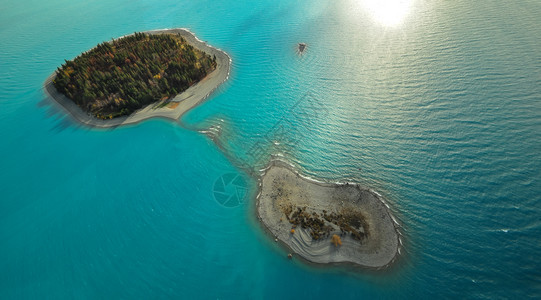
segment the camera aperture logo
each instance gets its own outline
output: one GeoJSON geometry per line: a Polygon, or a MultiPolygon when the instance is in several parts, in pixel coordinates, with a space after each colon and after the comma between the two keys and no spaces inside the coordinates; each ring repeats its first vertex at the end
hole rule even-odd
{"type": "Polygon", "coordinates": [[[244,203],[244,198],[246,197],[247,191],[246,182],[244,178],[238,174],[232,173],[228,173],[221,176],[215,181],[213,189],[213,194],[216,201],[223,206],[232,208],[240,205],[244,203]]]}
{"type": "MultiPolygon", "coordinates": [[[[255,143],[247,149],[246,155],[253,161],[261,161],[268,156],[268,147],[277,141],[290,147],[294,147],[302,142],[302,140],[309,138],[309,134],[313,129],[314,122],[324,121],[328,117],[329,112],[325,105],[325,102],[318,99],[310,92],[306,92],[300,99],[294,102],[292,107],[272,126],[270,130],[263,135],[263,140],[255,143]]],[[[234,173],[226,173],[218,178],[214,183],[213,192],[216,201],[225,207],[236,207],[244,203],[247,193],[247,185],[245,179],[239,175],[234,173]]],[[[253,167],[246,161],[240,161],[238,167],[245,170],[249,173],[253,172],[253,167]]]]}

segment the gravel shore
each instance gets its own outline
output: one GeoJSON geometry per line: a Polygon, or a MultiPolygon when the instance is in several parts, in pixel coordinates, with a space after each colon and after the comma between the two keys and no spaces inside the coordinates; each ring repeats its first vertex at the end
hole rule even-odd
{"type": "Polygon", "coordinates": [[[271,162],[261,179],[260,191],[258,195],[257,212],[260,220],[268,231],[275,237],[286,245],[292,252],[311,262],[320,264],[335,263],[349,263],[369,268],[384,268],[390,265],[398,255],[400,243],[399,236],[395,223],[386,205],[377,193],[353,183],[342,184],[321,182],[309,179],[296,172],[293,167],[282,161],[276,160],[271,162]],[[332,214],[341,216],[354,214],[362,217],[364,225],[358,225],[363,236],[360,240],[343,231],[336,225],[331,222],[324,223],[332,229],[328,235],[314,240],[310,228],[302,228],[302,226],[293,226],[290,221],[293,214],[289,214],[288,208],[293,207],[293,211],[302,210],[311,216],[320,216],[332,214]],[[331,237],[336,234],[341,238],[342,246],[336,246],[331,243],[331,237]]]}

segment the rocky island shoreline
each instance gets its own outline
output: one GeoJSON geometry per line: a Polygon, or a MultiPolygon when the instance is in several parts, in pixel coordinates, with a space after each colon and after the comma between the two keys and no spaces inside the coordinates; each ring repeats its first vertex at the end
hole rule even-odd
{"type": "Polygon", "coordinates": [[[256,208],[259,219],[269,233],[281,242],[291,251],[291,255],[298,255],[308,261],[319,264],[342,263],[377,269],[389,267],[399,255],[401,242],[397,226],[387,206],[378,194],[357,184],[349,183],[326,183],[313,180],[299,174],[291,165],[279,160],[273,160],[265,170],[261,178],[256,208]]]}

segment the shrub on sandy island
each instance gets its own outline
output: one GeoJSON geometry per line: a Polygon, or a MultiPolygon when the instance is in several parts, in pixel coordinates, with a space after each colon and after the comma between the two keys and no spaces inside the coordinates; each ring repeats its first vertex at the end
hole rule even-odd
{"type": "Polygon", "coordinates": [[[340,237],[337,235],[335,234],[332,236],[331,243],[335,245],[335,247],[341,246],[342,244],[340,237]]]}

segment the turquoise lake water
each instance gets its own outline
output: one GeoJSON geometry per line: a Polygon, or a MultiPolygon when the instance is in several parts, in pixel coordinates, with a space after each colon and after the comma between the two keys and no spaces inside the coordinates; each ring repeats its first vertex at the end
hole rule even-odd
{"type": "Polygon", "coordinates": [[[241,298],[291,299],[312,298],[541,298],[541,1],[450,1],[404,0],[385,6],[369,0],[307,1],[62,1],[8,0],[0,3],[0,293],[2,299],[68,299],[241,298]],[[230,78],[207,101],[177,121],[153,120],[112,130],[98,130],[79,126],[44,95],[43,82],[60,64],[103,41],[139,30],[187,27],[201,39],[229,53],[233,60],[230,78]],[[270,154],[284,157],[312,177],[360,182],[383,194],[400,225],[405,240],[401,258],[391,269],[379,272],[308,266],[296,259],[289,261],[286,252],[267,236],[255,218],[254,199],[257,185],[252,172],[265,165],[270,154]],[[219,180],[237,177],[241,189],[220,189],[219,180]],[[213,139],[201,132],[210,127],[222,129],[213,139]],[[238,197],[229,202],[217,196],[238,191],[238,197]],[[305,55],[295,53],[298,41],[308,45],[305,55]]]}

